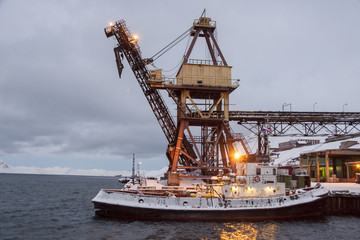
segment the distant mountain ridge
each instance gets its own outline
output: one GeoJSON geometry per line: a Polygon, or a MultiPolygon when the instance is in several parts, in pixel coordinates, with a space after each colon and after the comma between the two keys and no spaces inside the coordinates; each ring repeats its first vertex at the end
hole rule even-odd
{"type": "MultiPolygon", "coordinates": [[[[127,176],[131,176],[131,172],[123,170],[124,171],[113,171],[101,169],[74,169],[67,167],[55,167],[43,168],[37,167],[15,166],[10,166],[1,160],[0,161],[0,173],[9,173],[32,174],[39,174],[62,175],[73,175],[96,176],[114,176],[118,175],[127,176]]],[[[144,174],[148,177],[158,177],[162,176],[167,171],[168,167],[164,167],[160,170],[146,171],[141,171],[142,176],[144,174]]]]}

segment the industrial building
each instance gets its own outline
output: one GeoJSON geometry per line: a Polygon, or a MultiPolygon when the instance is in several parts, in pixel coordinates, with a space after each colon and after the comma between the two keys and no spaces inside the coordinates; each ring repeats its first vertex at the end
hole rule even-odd
{"type": "Polygon", "coordinates": [[[321,182],[355,182],[357,177],[357,173],[360,173],[360,137],[358,137],[350,140],[339,142],[340,141],[325,143],[319,146],[314,146],[312,150],[304,151],[300,156],[300,160],[301,168],[307,169],[313,181],[321,182]]]}

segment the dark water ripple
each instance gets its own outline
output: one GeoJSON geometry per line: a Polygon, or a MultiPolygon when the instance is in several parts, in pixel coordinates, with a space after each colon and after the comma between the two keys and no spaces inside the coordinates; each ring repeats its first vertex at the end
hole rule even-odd
{"type": "Polygon", "coordinates": [[[117,188],[121,187],[116,178],[103,177],[60,176],[10,174],[0,174],[0,239],[295,239],[318,239],[356,239],[358,235],[358,229],[360,225],[360,218],[348,216],[342,217],[327,217],[320,220],[248,222],[158,222],[124,221],[112,220],[95,217],[91,200],[97,193],[100,188],[117,188]]]}

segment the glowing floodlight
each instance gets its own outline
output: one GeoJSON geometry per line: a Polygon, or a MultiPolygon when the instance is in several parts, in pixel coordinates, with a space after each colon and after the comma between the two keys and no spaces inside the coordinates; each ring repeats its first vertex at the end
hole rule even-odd
{"type": "Polygon", "coordinates": [[[133,35],[129,37],[130,43],[135,44],[138,42],[138,36],[137,35],[133,35]]]}

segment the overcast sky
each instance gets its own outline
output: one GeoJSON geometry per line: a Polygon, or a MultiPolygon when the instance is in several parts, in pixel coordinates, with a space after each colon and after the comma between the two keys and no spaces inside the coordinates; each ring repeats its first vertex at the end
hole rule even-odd
{"type": "MultiPolygon", "coordinates": [[[[206,7],[208,16],[217,22],[217,40],[229,65],[233,66],[232,77],[241,79],[240,87],[231,94],[231,110],[281,110],[283,103],[291,103],[293,111],[329,111],[347,111],[360,112],[359,90],[360,62],[360,1],[303,0],[299,1],[121,1],[20,1],[0,1],[0,158],[10,165],[48,167],[58,166],[87,169],[100,168],[111,170],[131,169],[132,152],[136,153],[137,161],[142,161],[144,170],[159,169],[168,164],[165,154],[167,142],[127,63],[124,70],[122,80],[118,78],[113,52],[115,41],[105,37],[103,29],[111,21],[125,19],[130,30],[139,35],[139,43],[144,58],[151,56],[186,30],[206,7]]],[[[165,70],[174,68],[180,62],[188,39],[154,63],[165,70]]],[[[209,58],[203,43],[196,45],[198,57],[209,58]]],[[[175,105],[167,100],[170,109],[175,110],[175,105]]]]}

